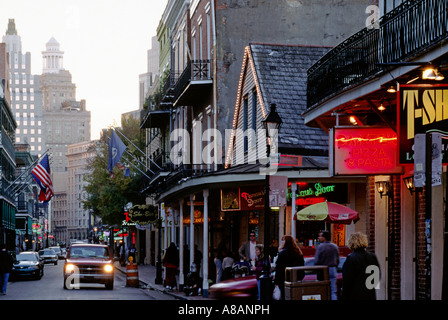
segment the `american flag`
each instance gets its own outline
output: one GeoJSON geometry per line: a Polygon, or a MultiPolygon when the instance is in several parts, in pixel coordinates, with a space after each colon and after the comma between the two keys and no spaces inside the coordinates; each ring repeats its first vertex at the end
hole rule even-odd
{"type": "Polygon", "coordinates": [[[48,155],[46,154],[42,159],[31,172],[34,179],[40,188],[39,201],[48,202],[54,194],[53,189],[52,180],[50,174],[51,174],[48,155]]]}

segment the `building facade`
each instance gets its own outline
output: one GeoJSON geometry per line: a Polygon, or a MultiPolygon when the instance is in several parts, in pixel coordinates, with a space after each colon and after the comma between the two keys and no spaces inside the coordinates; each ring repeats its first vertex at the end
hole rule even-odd
{"type": "Polygon", "coordinates": [[[330,143],[333,147],[334,153],[329,163],[333,177],[367,174],[367,214],[370,221],[369,239],[378,258],[381,268],[380,299],[403,300],[437,300],[445,298],[448,291],[446,241],[446,164],[446,118],[442,112],[447,84],[445,79],[447,52],[445,40],[448,36],[446,25],[438,22],[444,19],[448,4],[443,1],[380,1],[381,17],[375,24],[370,25],[351,36],[332,50],[308,70],[308,106],[303,115],[307,125],[322,128],[330,132],[330,143]]]}
{"type": "Polygon", "coordinates": [[[0,162],[1,166],[0,189],[0,243],[7,245],[7,251],[15,251],[16,239],[16,212],[17,208],[14,195],[11,191],[12,183],[15,179],[16,159],[14,146],[15,136],[15,132],[17,125],[12,112],[11,107],[9,75],[9,61],[5,43],[0,43],[0,79],[2,79],[0,86],[0,120],[2,124],[0,131],[0,162]]]}
{"type": "MultiPolygon", "coordinates": [[[[245,177],[235,168],[223,170],[227,144],[224,140],[225,132],[235,127],[234,116],[236,101],[240,98],[236,93],[242,76],[241,69],[246,46],[251,42],[323,46],[334,46],[349,34],[365,25],[367,7],[372,1],[350,1],[336,4],[325,1],[285,1],[271,2],[249,1],[169,1],[158,28],[161,53],[161,66],[170,70],[153,104],[142,116],[142,126],[147,132],[147,144],[157,144],[164,161],[156,164],[148,162],[148,174],[152,177],[144,182],[144,190],[149,200],[164,205],[161,214],[178,221],[177,226],[162,230],[162,247],[172,241],[176,242],[181,250],[181,257],[192,260],[195,244],[201,249],[205,258],[201,268],[205,278],[213,276],[212,253],[220,241],[229,240],[222,238],[225,227],[237,220],[222,222],[218,191],[212,190],[221,182],[223,186],[239,180],[260,183],[257,169],[247,169],[245,177]],[[167,60],[167,35],[171,51],[167,60]],[[195,213],[203,213],[200,219],[195,219],[195,213]],[[216,132],[221,133],[222,141],[217,138],[216,132]],[[188,250],[183,252],[184,245],[188,246],[188,250]]],[[[245,234],[233,233],[238,236],[233,247],[245,240],[245,234]]],[[[203,293],[207,295],[208,283],[205,279],[203,293]]],[[[292,90],[301,90],[298,83],[292,90]]],[[[262,217],[249,221],[264,221],[262,217]]],[[[146,153],[151,157],[158,154],[146,153]]],[[[181,274],[188,271],[181,269],[181,274]]]]}
{"type": "Polygon", "coordinates": [[[87,195],[84,190],[86,183],[84,180],[85,176],[91,173],[89,164],[96,154],[96,145],[99,141],[88,141],[68,145],[67,155],[67,161],[68,165],[67,170],[67,184],[66,203],[67,215],[66,217],[60,216],[67,221],[67,238],[64,239],[68,244],[70,239],[76,239],[80,240],[84,239],[88,239],[89,233],[92,229],[93,225],[92,220],[93,218],[88,210],[83,209],[82,201],[87,200],[87,195]]]}
{"type": "Polygon", "coordinates": [[[31,154],[39,156],[43,154],[46,150],[44,123],[42,105],[42,95],[40,89],[40,76],[31,74],[31,54],[28,52],[22,54],[22,47],[21,38],[18,34],[15,24],[14,19],[10,19],[6,33],[3,37],[3,42],[5,42],[10,61],[11,106],[17,125],[15,142],[21,144],[29,144],[31,154]]]}

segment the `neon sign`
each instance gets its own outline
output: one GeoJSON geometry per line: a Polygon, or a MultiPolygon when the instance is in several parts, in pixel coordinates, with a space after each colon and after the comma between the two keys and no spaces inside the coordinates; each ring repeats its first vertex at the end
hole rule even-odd
{"type": "Polygon", "coordinates": [[[376,174],[387,174],[402,173],[402,168],[397,165],[397,155],[398,139],[396,134],[392,129],[386,128],[337,128],[334,132],[334,175],[353,175],[376,174]]]}

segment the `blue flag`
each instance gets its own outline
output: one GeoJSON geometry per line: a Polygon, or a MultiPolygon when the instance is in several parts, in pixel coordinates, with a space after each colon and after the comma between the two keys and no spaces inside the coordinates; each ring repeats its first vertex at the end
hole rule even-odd
{"type": "Polygon", "coordinates": [[[127,147],[126,146],[119,138],[116,134],[115,131],[112,130],[111,134],[111,138],[109,140],[109,151],[108,164],[107,168],[110,173],[112,174],[113,169],[115,166],[120,160],[123,154],[127,147]]]}

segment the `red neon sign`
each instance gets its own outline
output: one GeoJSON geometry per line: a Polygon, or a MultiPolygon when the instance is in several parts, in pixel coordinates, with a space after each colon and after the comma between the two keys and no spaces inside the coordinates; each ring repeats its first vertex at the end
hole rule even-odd
{"type": "Polygon", "coordinates": [[[388,128],[346,128],[342,129],[335,129],[334,140],[334,175],[394,174],[402,172],[402,168],[397,165],[397,158],[398,143],[397,134],[392,130],[388,128]]]}
{"type": "Polygon", "coordinates": [[[296,205],[301,206],[307,206],[312,205],[318,203],[325,202],[327,198],[323,197],[305,197],[303,198],[297,198],[295,202],[296,202],[296,205]]]}

